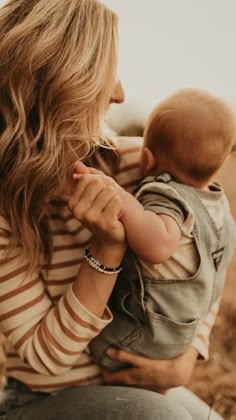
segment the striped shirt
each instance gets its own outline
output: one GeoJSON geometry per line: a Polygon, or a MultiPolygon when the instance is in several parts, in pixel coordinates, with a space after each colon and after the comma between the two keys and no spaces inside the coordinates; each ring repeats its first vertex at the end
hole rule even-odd
{"type": "MultiPolygon", "coordinates": [[[[85,248],[90,242],[91,234],[70,212],[65,201],[58,201],[51,204],[49,220],[53,244],[53,252],[50,264],[30,275],[26,274],[27,264],[20,255],[20,249],[16,249],[16,254],[6,258],[5,250],[11,235],[10,227],[4,218],[0,217],[0,320],[0,330],[6,337],[6,350],[7,354],[6,369],[6,374],[19,380],[29,386],[32,390],[44,392],[52,392],[73,384],[96,384],[101,382],[100,368],[92,360],[87,349],[88,344],[113,318],[107,307],[102,318],[98,318],[84,307],[75,296],[72,289],[72,285],[77,275],[82,260],[85,248]]],[[[115,178],[126,190],[131,191],[137,186],[140,179],[139,166],[141,138],[119,138],[118,143],[118,157],[115,161],[103,159],[100,154],[96,159],[96,166],[115,178]]],[[[206,318],[192,344],[204,358],[208,357],[208,340],[220,303],[216,302],[206,318]]]]}

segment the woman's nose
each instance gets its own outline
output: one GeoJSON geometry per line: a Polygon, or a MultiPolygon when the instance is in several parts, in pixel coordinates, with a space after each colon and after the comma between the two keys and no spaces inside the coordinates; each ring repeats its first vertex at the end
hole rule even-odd
{"type": "Polygon", "coordinates": [[[125,95],[123,87],[119,79],[116,83],[114,88],[110,99],[110,103],[119,103],[117,104],[124,102],[125,98],[125,95]]]}

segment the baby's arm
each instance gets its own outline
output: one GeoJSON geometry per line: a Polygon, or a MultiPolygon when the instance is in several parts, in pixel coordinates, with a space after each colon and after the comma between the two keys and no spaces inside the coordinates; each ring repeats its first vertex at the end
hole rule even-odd
{"type": "MultiPolygon", "coordinates": [[[[163,214],[156,214],[149,210],[145,210],[135,197],[126,191],[116,183],[116,181],[93,168],[89,168],[90,176],[96,177],[100,176],[107,186],[116,189],[117,194],[122,200],[124,204],[124,210],[120,218],[125,228],[129,246],[141,259],[153,263],[161,263],[167,260],[172,254],[178,245],[180,238],[180,229],[176,221],[170,216],[163,214]]],[[[79,180],[84,172],[85,165],[79,163],[76,168],[76,171],[73,176],[74,180],[79,180]]]]}
{"type": "Polygon", "coordinates": [[[167,260],[172,254],[178,245],[180,238],[180,228],[173,218],[164,214],[156,214],[153,212],[145,209],[137,200],[134,196],[122,190],[120,195],[124,203],[124,211],[120,219],[124,225],[126,232],[128,242],[130,247],[141,259],[154,263],[161,263],[167,260]]]}

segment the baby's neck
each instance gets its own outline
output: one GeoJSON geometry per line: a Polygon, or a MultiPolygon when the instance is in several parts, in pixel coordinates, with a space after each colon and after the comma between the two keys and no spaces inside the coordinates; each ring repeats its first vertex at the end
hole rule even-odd
{"type": "MultiPolygon", "coordinates": [[[[195,188],[199,190],[208,191],[209,191],[213,180],[212,178],[208,179],[204,184],[194,183],[191,184],[183,179],[178,179],[174,177],[173,177],[177,182],[185,184],[195,188]]],[[[164,172],[162,171],[154,170],[149,170],[151,171],[146,171],[146,173],[142,175],[144,175],[144,177],[151,176],[156,176],[156,177],[162,174],[164,172]]],[[[163,171],[165,172],[169,173],[168,172],[168,171],[163,171]]]]}
{"type": "Polygon", "coordinates": [[[199,190],[208,191],[210,190],[210,183],[207,183],[207,184],[198,188],[199,190]]]}

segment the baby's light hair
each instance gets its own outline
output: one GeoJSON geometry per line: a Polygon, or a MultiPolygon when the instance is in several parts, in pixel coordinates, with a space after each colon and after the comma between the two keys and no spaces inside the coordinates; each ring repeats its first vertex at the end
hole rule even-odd
{"type": "Polygon", "coordinates": [[[196,186],[200,186],[205,183],[216,173],[223,163],[230,151],[235,140],[236,130],[234,113],[226,103],[219,98],[204,91],[195,89],[185,89],[175,93],[159,104],[152,112],[147,123],[144,134],[144,143],[153,153],[157,161],[157,172],[159,167],[161,172],[165,171],[171,173],[173,177],[181,182],[196,186]]]}

